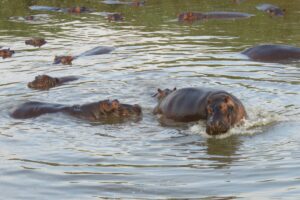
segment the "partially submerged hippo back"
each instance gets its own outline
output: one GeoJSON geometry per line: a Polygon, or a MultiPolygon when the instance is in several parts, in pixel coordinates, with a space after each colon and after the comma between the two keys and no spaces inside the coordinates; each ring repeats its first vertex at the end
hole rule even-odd
{"type": "Polygon", "coordinates": [[[261,4],[255,7],[257,8],[257,9],[268,13],[269,15],[274,16],[284,16],[285,12],[286,12],[285,9],[282,9],[274,5],[270,4],[261,4]]]}
{"type": "Polygon", "coordinates": [[[260,45],[252,47],[243,51],[242,54],[247,55],[250,59],[260,61],[272,62],[278,61],[291,60],[300,59],[300,48],[286,45],[277,45],[267,44],[265,45],[260,45]]]}
{"type": "Polygon", "coordinates": [[[142,112],[140,105],[121,104],[118,100],[109,101],[111,100],[102,100],[102,101],[80,105],[68,106],[60,104],[53,104],[49,103],[37,102],[33,101],[22,104],[11,113],[11,117],[19,119],[23,119],[37,117],[44,114],[55,113],[60,112],[65,113],[72,116],[90,121],[107,122],[105,121],[114,122],[122,122],[123,120],[130,119],[139,120],[141,116],[142,112]]]}
{"type": "Polygon", "coordinates": [[[185,21],[190,21],[210,19],[230,19],[247,18],[254,16],[252,15],[247,13],[235,12],[208,12],[204,13],[198,12],[184,12],[186,13],[182,13],[178,16],[178,20],[182,22],[185,21]]]}
{"type": "Polygon", "coordinates": [[[62,84],[66,82],[77,80],[78,78],[74,76],[70,76],[62,77],[59,78],[53,77],[46,75],[38,75],[40,76],[36,76],[34,81],[30,82],[29,82],[27,86],[32,89],[45,90],[47,90],[53,87],[55,87],[62,84]]]}
{"type": "Polygon", "coordinates": [[[25,40],[25,44],[27,45],[31,45],[37,47],[35,46],[40,47],[48,42],[44,41],[46,40],[42,38],[31,38],[33,39],[25,40]]]}
{"type": "Polygon", "coordinates": [[[154,114],[161,114],[165,117],[172,120],[184,122],[196,121],[202,119],[207,119],[206,133],[213,135],[227,132],[232,126],[241,122],[247,115],[243,105],[236,97],[224,91],[220,90],[215,90],[203,88],[182,88],[184,89],[174,90],[162,99],[160,99],[158,104],[154,110],[154,114]]]}

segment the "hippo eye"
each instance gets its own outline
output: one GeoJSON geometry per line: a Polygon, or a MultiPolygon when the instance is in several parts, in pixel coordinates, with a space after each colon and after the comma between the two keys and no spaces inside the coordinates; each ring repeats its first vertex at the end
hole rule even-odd
{"type": "Polygon", "coordinates": [[[208,114],[210,114],[210,116],[213,112],[212,108],[210,107],[208,107],[207,110],[208,114]]]}

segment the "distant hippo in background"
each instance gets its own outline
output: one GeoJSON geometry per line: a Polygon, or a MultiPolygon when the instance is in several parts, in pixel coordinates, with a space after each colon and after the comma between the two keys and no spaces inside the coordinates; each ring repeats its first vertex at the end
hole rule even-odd
{"type": "Polygon", "coordinates": [[[68,106],[61,104],[55,104],[47,103],[32,101],[24,103],[19,106],[10,114],[12,118],[21,119],[25,119],[30,118],[37,117],[44,114],[56,113],[60,112],[75,117],[93,122],[121,122],[128,119],[139,120],[142,114],[142,110],[140,106],[136,104],[132,105],[128,104],[122,104],[117,100],[102,100],[102,101],[90,103],[79,105],[68,106]]]}
{"type": "Polygon", "coordinates": [[[65,12],[78,14],[83,13],[89,13],[93,11],[94,11],[94,10],[84,7],[77,6],[69,8],[62,8],[47,6],[41,6],[36,5],[28,7],[32,10],[37,11],[48,11],[61,12],[65,12]]]}
{"type": "Polygon", "coordinates": [[[187,12],[179,14],[178,19],[180,22],[184,22],[184,21],[188,22],[192,22],[198,20],[217,19],[231,19],[248,18],[254,15],[252,15],[252,14],[236,12],[208,12],[204,13],[198,12],[187,12]]]}
{"type": "Polygon", "coordinates": [[[282,9],[274,5],[270,4],[258,4],[260,5],[256,6],[257,9],[265,12],[272,16],[284,16],[284,15],[286,11],[285,9],[282,9]]]}
{"type": "Polygon", "coordinates": [[[274,62],[290,60],[295,60],[300,59],[300,48],[286,45],[280,45],[267,44],[263,45],[258,45],[245,50],[241,53],[249,57],[250,59],[258,61],[274,62]]]}
{"type": "Polygon", "coordinates": [[[70,65],[74,59],[76,59],[80,57],[89,56],[105,54],[109,53],[115,49],[114,47],[110,47],[100,46],[84,52],[79,55],[75,56],[69,56],[71,55],[65,56],[55,56],[53,65],[54,64],[58,64],[61,63],[67,65],[67,64],[70,65]]]}
{"type": "Polygon", "coordinates": [[[124,19],[123,15],[120,13],[111,13],[113,14],[108,14],[107,17],[108,20],[111,21],[123,21],[124,19]]]}
{"type": "Polygon", "coordinates": [[[36,76],[34,81],[30,82],[29,82],[27,86],[32,89],[44,90],[48,90],[48,89],[61,85],[66,82],[77,80],[78,80],[78,78],[74,76],[67,76],[58,78],[49,76],[47,75],[38,75],[40,76],[36,76]]]}
{"type": "Polygon", "coordinates": [[[27,45],[31,45],[35,47],[40,47],[47,43],[45,40],[46,39],[40,38],[31,38],[33,39],[25,40],[25,44],[27,45]]]}
{"type": "Polygon", "coordinates": [[[154,108],[153,113],[156,114],[160,114],[165,118],[180,122],[186,122],[197,121],[201,119],[206,119],[206,132],[210,135],[216,135],[227,132],[232,126],[240,124],[247,116],[247,114],[243,105],[239,99],[225,91],[221,90],[216,90],[205,88],[183,88],[178,90],[175,88],[172,90],[166,89],[164,90],[158,89],[158,93],[155,95],[158,100],[158,105],[154,108]]]}
{"type": "Polygon", "coordinates": [[[145,1],[136,0],[129,2],[130,1],[124,2],[117,0],[105,0],[103,1],[102,2],[102,3],[110,5],[129,5],[138,7],[140,6],[144,6],[145,2],[145,1]]]}
{"type": "Polygon", "coordinates": [[[0,57],[4,58],[3,59],[11,57],[15,52],[14,50],[10,50],[9,48],[7,49],[0,49],[0,57]]]}

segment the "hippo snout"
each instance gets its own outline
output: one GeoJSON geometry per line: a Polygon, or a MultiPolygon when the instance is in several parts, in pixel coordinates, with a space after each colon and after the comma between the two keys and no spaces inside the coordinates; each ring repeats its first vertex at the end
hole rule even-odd
{"type": "Polygon", "coordinates": [[[222,121],[214,121],[208,120],[206,128],[206,133],[210,135],[216,135],[220,134],[225,133],[230,129],[230,125],[222,121]]]}

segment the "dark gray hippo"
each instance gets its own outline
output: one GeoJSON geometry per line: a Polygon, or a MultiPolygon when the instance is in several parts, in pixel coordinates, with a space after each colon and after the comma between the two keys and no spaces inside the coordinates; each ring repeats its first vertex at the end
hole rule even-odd
{"type": "Polygon", "coordinates": [[[75,59],[80,58],[78,57],[91,56],[105,54],[109,53],[115,49],[114,47],[99,46],[92,49],[84,52],[79,55],[75,56],[69,56],[71,55],[65,56],[55,56],[53,65],[54,64],[60,64],[58,63],[67,64],[72,64],[72,61],[75,59]]]}
{"type": "Polygon", "coordinates": [[[198,20],[219,19],[235,19],[244,18],[248,18],[255,15],[246,13],[236,12],[208,12],[204,13],[198,12],[185,12],[180,14],[179,13],[178,19],[180,22],[184,22],[184,21],[188,22],[192,22],[198,20]]]}
{"type": "Polygon", "coordinates": [[[106,0],[102,1],[102,3],[110,5],[129,5],[137,7],[142,6],[144,6],[145,2],[146,1],[135,0],[131,1],[127,1],[123,2],[125,1],[113,0],[106,0]]]}
{"type": "Polygon", "coordinates": [[[88,13],[95,11],[86,7],[74,6],[76,7],[66,8],[61,8],[57,7],[45,6],[33,5],[35,6],[30,6],[29,9],[36,11],[49,11],[60,12],[75,13],[73,14],[88,13]]]}
{"type": "Polygon", "coordinates": [[[78,80],[78,77],[72,76],[58,77],[60,78],[54,77],[53,77],[46,75],[40,75],[35,77],[35,80],[32,81],[27,84],[28,87],[32,89],[44,90],[48,90],[49,89],[63,84],[66,82],[77,80],[78,80]]]}
{"type": "Polygon", "coordinates": [[[175,89],[171,90],[167,89],[163,90],[158,89],[158,93],[155,95],[158,100],[158,105],[154,108],[153,113],[156,114],[161,114],[164,118],[175,120],[173,121],[186,122],[197,121],[201,119],[206,119],[206,132],[211,135],[216,135],[227,132],[232,126],[242,123],[242,120],[246,118],[247,116],[245,109],[243,105],[240,100],[231,94],[225,91],[221,90],[217,90],[206,88],[184,88],[177,90],[175,89]]]}
{"type": "Polygon", "coordinates": [[[286,12],[285,9],[282,9],[274,5],[270,4],[260,4],[256,6],[257,9],[265,12],[272,16],[284,16],[285,12],[286,12]]]}
{"type": "Polygon", "coordinates": [[[286,45],[285,45],[284,45],[264,44],[266,45],[258,45],[245,50],[241,53],[249,57],[250,59],[258,61],[273,62],[283,61],[290,60],[295,60],[300,59],[300,48],[286,45]]]}
{"type": "Polygon", "coordinates": [[[108,121],[113,122],[117,122],[122,121],[128,119],[133,119],[137,120],[141,117],[142,111],[140,106],[136,104],[132,105],[128,104],[122,104],[117,100],[102,100],[102,101],[78,105],[69,106],[61,104],[56,104],[40,102],[32,101],[27,102],[22,104],[11,113],[11,117],[18,119],[25,119],[30,118],[37,117],[44,114],[55,113],[61,112],[75,117],[94,122],[104,122],[108,121]]]}

